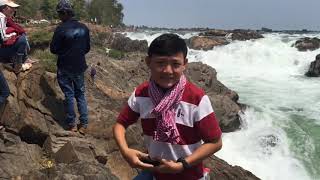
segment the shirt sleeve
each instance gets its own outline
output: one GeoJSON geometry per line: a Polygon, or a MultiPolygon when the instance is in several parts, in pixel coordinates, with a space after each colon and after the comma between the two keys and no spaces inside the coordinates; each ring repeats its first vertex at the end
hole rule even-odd
{"type": "Polygon", "coordinates": [[[50,49],[51,53],[55,54],[59,54],[61,48],[58,47],[61,47],[62,37],[61,33],[59,29],[60,28],[57,28],[54,33],[52,40],[50,44],[50,49]]]}
{"type": "Polygon", "coordinates": [[[136,123],[140,116],[139,109],[139,105],[135,96],[135,92],[133,92],[129,98],[127,103],[120,113],[117,119],[117,122],[121,124],[126,128],[130,125],[136,123]]]}
{"type": "Polygon", "coordinates": [[[19,35],[26,33],[26,31],[18,24],[14,22],[12,18],[7,18],[7,27],[10,27],[14,29],[14,33],[15,32],[19,35]]]}
{"type": "Polygon", "coordinates": [[[220,128],[219,125],[218,119],[217,119],[212,107],[209,97],[205,95],[206,96],[203,96],[195,112],[195,120],[194,127],[195,127],[198,134],[201,138],[205,142],[213,140],[218,139],[221,137],[222,133],[220,128]]]}
{"type": "Polygon", "coordinates": [[[4,42],[5,38],[6,30],[5,32],[6,29],[6,21],[5,23],[6,19],[5,21],[6,17],[0,17],[0,30],[1,38],[4,42]]]}
{"type": "Polygon", "coordinates": [[[132,124],[136,123],[140,116],[139,113],[134,112],[129,106],[130,105],[126,105],[122,110],[119,115],[117,119],[117,122],[121,124],[126,128],[132,124]]]}
{"type": "Polygon", "coordinates": [[[10,33],[5,31],[7,30],[6,21],[7,21],[5,16],[1,16],[0,19],[0,29],[1,39],[4,41],[6,41],[13,36],[17,35],[17,33],[16,32],[12,32],[10,33]]]}
{"type": "Polygon", "coordinates": [[[206,142],[209,141],[213,140],[218,139],[220,138],[222,134],[221,130],[219,126],[218,120],[217,120],[215,115],[212,111],[212,113],[205,117],[199,121],[195,123],[195,127],[198,133],[202,140],[206,142]]]}
{"type": "Polygon", "coordinates": [[[6,30],[6,32],[7,34],[15,32],[15,29],[11,27],[7,27],[6,30]]]}

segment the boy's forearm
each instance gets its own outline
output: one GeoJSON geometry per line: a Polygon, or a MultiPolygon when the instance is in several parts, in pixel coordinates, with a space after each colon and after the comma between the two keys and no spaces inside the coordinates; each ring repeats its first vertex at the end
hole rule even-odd
{"type": "Polygon", "coordinates": [[[202,145],[195,151],[189,156],[184,159],[191,165],[195,165],[198,164],[208,157],[210,156],[221,149],[222,145],[222,140],[221,138],[213,142],[209,142],[202,145]]]}
{"type": "Polygon", "coordinates": [[[119,149],[122,155],[123,153],[124,155],[125,151],[129,148],[128,147],[125,137],[125,134],[126,130],[124,126],[119,123],[116,123],[113,128],[113,134],[117,144],[118,144],[119,149]]]}

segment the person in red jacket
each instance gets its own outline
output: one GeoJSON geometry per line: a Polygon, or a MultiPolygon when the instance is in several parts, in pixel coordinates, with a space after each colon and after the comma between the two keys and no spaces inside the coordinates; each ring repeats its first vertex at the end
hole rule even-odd
{"type": "Polygon", "coordinates": [[[1,40],[0,57],[6,59],[12,60],[13,64],[13,69],[15,73],[19,73],[22,69],[22,64],[26,62],[27,58],[27,53],[29,49],[29,44],[26,37],[26,33],[24,29],[19,25],[13,21],[13,17],[15,13],[16,8],[20,6],[12,1],[6,0],[0,0],[0,30],[1,40]]]}

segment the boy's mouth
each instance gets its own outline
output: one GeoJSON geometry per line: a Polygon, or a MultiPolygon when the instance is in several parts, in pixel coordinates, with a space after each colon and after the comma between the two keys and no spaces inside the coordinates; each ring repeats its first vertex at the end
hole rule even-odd
{"type": "Polygon", "coordinates": [[[173,80],[175,78],[173,77],[161,76],[160,79],[167,80],[173,80]]]}

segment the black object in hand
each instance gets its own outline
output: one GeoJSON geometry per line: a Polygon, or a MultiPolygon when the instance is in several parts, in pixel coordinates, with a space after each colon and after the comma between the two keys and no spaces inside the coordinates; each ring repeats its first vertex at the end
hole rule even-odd
{"type": "Polygon", "coordinates": [[[150,164],[154,166],[159,166],[160,164],[160,162],[156,160],[152,160],[148,155],[148,157],[144,157],[139,160],[142,161],[144,163],[150,164]]]}

